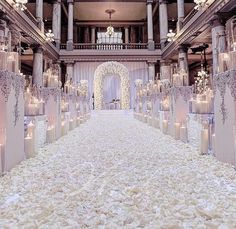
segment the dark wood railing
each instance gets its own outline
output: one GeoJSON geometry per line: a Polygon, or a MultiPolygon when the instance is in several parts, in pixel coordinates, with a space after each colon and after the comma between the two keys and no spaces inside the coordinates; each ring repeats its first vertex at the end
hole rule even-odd
{"type": "MultiPolygon", "coordinates": [[[[110,44],[101,44],[83,43],[74,43],[74,49],[81,50],[117,50],[134,49],[146,49],[148,48],[148,44],[146,43],[132,43],[110,44]]],[[[66,49],[66,44],[61,44],[60,47],[62,49],[66,49]]],[[[159,44],[155,44],[155,48],[158,49],[160,48],[160,46],[159,44]]]]}

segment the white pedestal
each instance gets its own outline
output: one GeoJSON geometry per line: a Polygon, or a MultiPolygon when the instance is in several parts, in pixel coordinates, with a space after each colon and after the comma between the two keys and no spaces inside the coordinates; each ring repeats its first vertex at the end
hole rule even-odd
{"type": "Polygon", "coordinates": [[[2,167],[7,171],[8,171],[15,166],[25,159],[24,146],[24,100],[23,96],[24,84],[24,80],[21,76],[14,73],[9,72],[5,71],[0,71],[0,81],[5,83],[0,85],[0,138],[0,144],[2,144],[1,150],[3,153],[3,163],[2,167]],[[8,91],[7,93],[4,89],[5,84],[8,91]],[[19,91],[19,94],[16,92],[19,91]]]}
{"type": "Polygon", "coordinates": [[[55,138],[57,139],[61,137],[61,107],[60,105],[61,93],[60,89],[56,88],[43,88],[42,91],[43,98],[45,102],[45,115],[47,116],[48,122],[48,126],[54,126],[55,128],[55,138]]]}
{"type": "MultiPolygon", "coordinates": [[[[179,122],[180,126],[184,123],[185,125],[187,118],[187,116],[189,108],[189,100],[190,100],[192,96],[192,92],[193,88],[188,86],[182,86],[180,87],[175,87],[171,88],[171,92],[170,93],[171,97],[171,101],[172,105],[170,107],[170,132],[172,136],[176,138],[175,133],[175,124],[179,122]]],[[[176,139],[179,139],[179,135],[178,138],[176,139]]]]}
{"type": "Polygon", "coordinates": [[[35,153],[38,153],[40,148],[44,146],[46,142],[47,123],[47,117],[44,115],[40,116],[27,116],[27,122],[33,122],[35,126],[34,133],[34,149],[35,153]]]}
{"type": "Polygon", "coordinates": [[[214,104],[215,120],[215,150],[214,155],[215,153],[216,158],[223,162],[226,162],[231,164],[236,165],[235,157],[236,147],[236,94],[234,85],[236,84],[236,70],[230,71],[216,75],[214,77],[216,88],[215,100],[214,104]]]}

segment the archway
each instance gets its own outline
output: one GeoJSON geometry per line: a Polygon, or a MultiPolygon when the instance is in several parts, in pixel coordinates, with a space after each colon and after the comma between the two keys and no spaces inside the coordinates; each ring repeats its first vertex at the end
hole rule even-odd
{"type": "Polygon", "coordinates": [[[103,106],[103,85],[105,76],[109,74],[113,74],[117,75],[120,79],[121,87],[121,109],[126,110],[126,109],[130,109],[130,89],[129,72],[127,68],[122,64],[117,62],[106,62],[100,65],[99,65],[95,71],[94,80],[94,101],[95,109],[97,110],[101,110],[103,106]]]}

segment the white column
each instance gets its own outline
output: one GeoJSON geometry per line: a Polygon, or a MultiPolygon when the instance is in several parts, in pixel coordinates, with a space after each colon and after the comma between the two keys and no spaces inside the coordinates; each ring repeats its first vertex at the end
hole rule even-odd
{"type": "Polygon", "coordinates": [[[182,27],[182,22],[184,18],[185,15],[184,10],[184,0],[177,0],[178,15],[177,30],[177,31],[181,31],[180,30],[182,27]]]}
{"type": "Polygon", "coordinates": [[[167,39],[168,27],[168,18],[167,5],[167,1],[165,0],[160,0],[159,3],[159,15],[160,31],[160,42],[162,47],[163,47],[167,39]]]}
{"type": "Polygon", "coordinates": [[[160,78],[161,80],[166,79],[172,80],[171,79],[171,66],[169,62],[167,61],[161,60],[163,61],[160,61],[161,66],[160,67],[160,75],[161,73],[160,78]]]}
{"type": "Polygon", "coordinates": [[[219,67],[218,58],[218,54],[224,52],[226,48],[226,41],[225,30],[225,26],[220,23],[220,19],[219,18],[215,18],[212,22],[212,46],[213,64],[213,75],[217,73],[218,73],[219,67]]]}
{"type": "Polygon", "coordinates": [[[33,84],[40,86],[44,85],[43,84],[43,48],[40,46],[35,46],[33,49],[33,72],[32,76],[33,80],[33,84]]]}
{"type": "Polygon", "coordinates": [[[125,27],[125,43],[128,44],[129,42],[129,28],[127,27],[125,27]]]}
{"type": "Polygon", "coordinates": [[[52,28],[53,32],[56,45],[56,46],[59,50],[60,46],[61,40],[61,0],[55,0],[53,4],[53,19],[52,24],[53,22],[52,28]]]}
{"type": "Polygon", "coordinates": [[[91,43],[94,44],[96,43],[96,36],[95,27],[92,27],[91,30],[91,43]]]}
{"type": "Polygon", "coordinates": [[[69,77],[65,80],[69,80],[71,79],[74,81],[72,82],[76,82],[74,80],[74,63],[70,62],[72,63],[67,63],[66,68],[67,77],[69,77]]]}
{"type": "Polygon", "coordinates": [[[147,0],[147,17],[148,33],[148,49],[150,50],[154,50],[155,48],[154,42],[153,39],[153,17],[152,6],[153,0],[147,0]]]}
{"type": "Polygon", "coordinates": [[[189,75],[188,58],[188,47],[190,46],[186,45],[181,45],[179,48],[179,56],[178,54],[179,61],[179,65],[180,69],[186,70],[184,71],[187,73],[187,77],[184,81],[184,85],[187,86],[189,85],[189,75]]]}
{"type": "Polygon", "coordinates": [[[73,51],[73,8],[74,0],[67,0],[68,6],[68,31],[67,46],[67,50],[71,51],[72,49],[73,51]]]}
{"type": "Polygon", "coordinates": [[[152,62],[148,62],[148,78],[149,80],[153,80],[154,82],[155,74],[155,63],[152,62]]]}
{"type": "Polygon", "coordinates": [[[43,0],[36,0],[36,18],[38,22],[38,26],[42,32],[44,30],[43,17],[43,0]]]}

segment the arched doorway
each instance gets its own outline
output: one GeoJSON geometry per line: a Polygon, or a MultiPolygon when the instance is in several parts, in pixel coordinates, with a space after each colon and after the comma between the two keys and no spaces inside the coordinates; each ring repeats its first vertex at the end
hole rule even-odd
{"type": "Polygon", "coordinates": [[[109,74],[113,74],[117,75],[120,79],[121,87],[121,109],[126,110],[126,109],[130,109],[130,89],[129,72],[127,68],[122,64],[117,62],[106,62],[100,65],[99,65],[95,71],[94,80],[94,101],[95,109],[100,111],[103,107],[103,90],[104,78],[109,74]]]}

